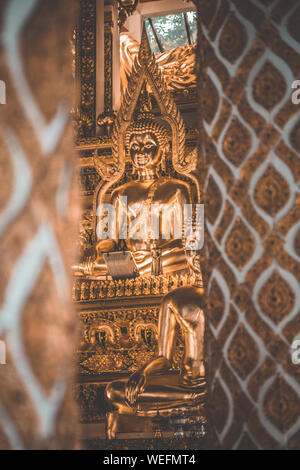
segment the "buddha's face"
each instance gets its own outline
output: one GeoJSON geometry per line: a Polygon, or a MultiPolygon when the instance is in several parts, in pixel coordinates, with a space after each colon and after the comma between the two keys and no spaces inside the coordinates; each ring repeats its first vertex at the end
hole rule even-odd
{"type": "Polygon", "coordinates": [[[158,163],[161,157],[161,150],[159,145],[158,140],[154,133],[145,131],[145,133],[139,134],[133,134],[130,139],[129,144],[129,150],[132,161],[135,167],[142,169],[154,166],[158,163]]]}

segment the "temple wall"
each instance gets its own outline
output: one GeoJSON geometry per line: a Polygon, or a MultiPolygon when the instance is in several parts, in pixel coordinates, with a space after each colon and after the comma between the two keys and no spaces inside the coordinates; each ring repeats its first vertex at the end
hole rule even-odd
{"type": "Polygon", "coordinates": [[[199,37],[200,52],[199,87],[203,134],[204,175],[202,185],[204,196],[206,223],[206,259],[209,327],[208,340],[210,394],[209,405],[217,441],[227,449],[260,449],[297,448],[300,439],[299,396],[300,366],[292,363],[292,343],[300,334],[300,271],[299,267],[300,253],[299,191],[300,169],[300,106],[292,103],[292,82],[300,76],[299,40],[300,6],[298,0],[231,0],[210,1],[200,0],[198,4],[200,32],[199,37]]]}
{"type": "Polygon", "coordinates": [[[1,79],[6,83],[6,104],[0,104],[0,159],[1,163],[0,186],[0,338],[5,354],[1,354],[0,371],[0,449],[74,448],[76,417],[70,391],[70,384],[73,374],[71,365],[73,349],[76,339],[76,317],[71,306],[71,286],[69,282],[69,269],[76,230],[73,220],[77,217],[76,196],[72,181],[73,169],[73,138],[69,115],[73,85],[71,62],[71,39],[74,22],[74,0],[54,0],[32,1],[6,0],[0,4],[0,65],[1,79]]]}

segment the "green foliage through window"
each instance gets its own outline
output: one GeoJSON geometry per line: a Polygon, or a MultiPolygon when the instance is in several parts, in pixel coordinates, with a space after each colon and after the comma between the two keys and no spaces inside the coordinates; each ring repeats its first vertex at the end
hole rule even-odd
{"type": "Polygon", "coordinates": [[[182,46],[186,46],[190,43],[195,43],[197,34],[196,12],[190,11],[186,13],[186,18],[184,13],[172,14],[164,16],[154,17],[146,19],[146,27],[151,48],[154,53],[163,52],[182,46]]]}

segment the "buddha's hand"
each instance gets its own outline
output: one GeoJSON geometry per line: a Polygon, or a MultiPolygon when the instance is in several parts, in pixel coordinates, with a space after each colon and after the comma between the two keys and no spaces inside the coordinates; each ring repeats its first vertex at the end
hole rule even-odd
{"type": "Polygon", "coordinates": [[[127,403],[131,406],[134,406],[138,397],[138,395],[144,392],[146,384],[146,374],[142,371],[137,371],[130,377],[126,385],[125,390],[125,399],[127,403]]]}
{"type": "Polygon", "coordinates": [[[97,259],[101,258],[103,253],[111,252],[116,251],[117,245],[115,241],[116,240],[108,239],[103,239],[98,242],[96,246],[97,258],[97,259]]]}

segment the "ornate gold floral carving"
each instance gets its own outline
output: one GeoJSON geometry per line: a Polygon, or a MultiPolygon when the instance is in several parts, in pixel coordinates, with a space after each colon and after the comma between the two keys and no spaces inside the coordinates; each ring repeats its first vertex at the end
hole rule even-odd
{"type": "Polygon", "coordinates": [[[92,211],[85,211],[81,217],[80,223],[78,244],[79,246],[79,257],[81,260],[90,257],[94,256],[94,217],[92,211]]]}
{"type": "MultiPolygon", "coordinates": [[[[81,332],[81,343],[77,354],[79,362],[79,369],[82,374],[97,374],[105,372],[132,371],[137,369],[143,364],[153,358],[157,346],[158,322],[159,305],[152,306],[117,308],[93,311],[82,311],[80,314],[80,320],[82,325],[81,332]]],[[[181,360],[183,347],[182,338],[179,334],[175,357],[175,364],[179,365],[181,360]]]]}
{"type": "Polygon", "coordinates": [[[119,27],[121,28],[129,16],[132,15],[136,8],[138,3],[138,0],[118,0],[119,21],[119,27]]]}
{"type": "Polygon", "coordinates": [[[112,31],[113,25],[112,14],[111,10],[104,13],[104,111],[106,114],[112,112],[112,65],[113,59],[112,55],[113,41],[113,36],[112,31]]]}
{"type": "Polygon", "coordinates": [[[170,275],[150,276],[143,278],[138,277],[133,279],[117,280],[75,279],[73,286],[73,300],[76,302],[88,301],[88,302],[106,298],[125,297],[152,296],[161,296],[167,293],[169,290],[188,285],[192,285],[193,281],[193,277],[186,274],[179,275],[170,275]]]}

